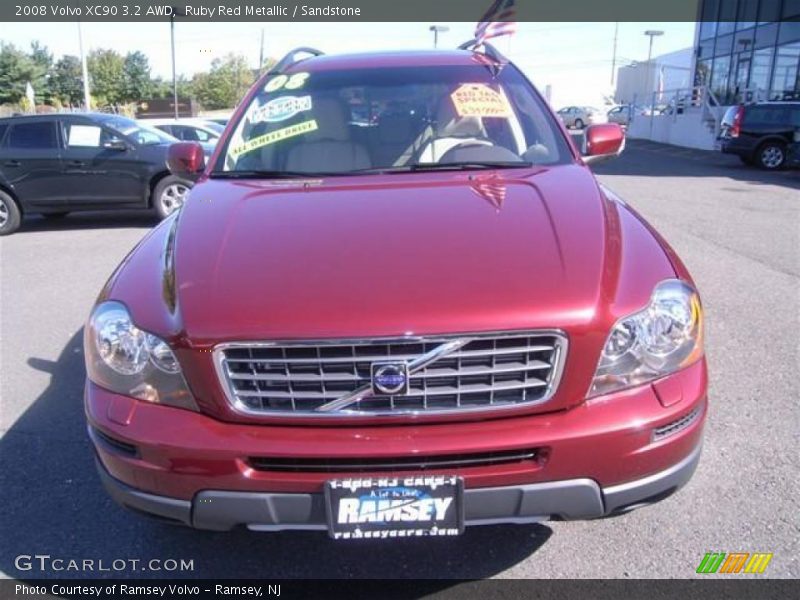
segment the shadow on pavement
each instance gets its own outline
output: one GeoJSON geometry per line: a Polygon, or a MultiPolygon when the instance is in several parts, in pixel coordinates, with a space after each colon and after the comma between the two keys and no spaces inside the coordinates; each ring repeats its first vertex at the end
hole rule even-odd
{"type": "Polygon", "coordinates": [[[635,139],[628,139],[623,153],[619,158],[597,164],[591,169],[599,175],[649,176],[658,177],[725,177],[738,181],[755,185],[777,185],[800,189],[800,170],[793,169],[771,172],[745,165],[736,156],[723,154],[719,152],[696,150],[635,139]]]}
{"type": "MultiPolygon", "coordinates": [[[[28,366],[52,375],[48,388],[0,439],[0,505],[2,509],[2,543],[0,547],[0,570],[12,578],[179,577],[214,578],[484,578],[506,570],[536,552],[550,537],[552,530],[545,525],[474,527],[458,539],[402,540],[391,544],[370,540],[342,544],[333,542],[322,532],[255,533],[243,529],[227,533],[204,532],[165,525],[135,515],[113,504],[102,488],[94,469],[92,448],[86,436],[82,402],[83,375],[82,330],[75,334],[55,362],[29,357],[28,366]],[[108,567],[114,559],[182,559],[195,561],[193,572],[102,572],[18,570],[14,558],[23,555],[46,554],[53,558],[102,560],[108,567]]],[[[447,582],[423,584],[410,584],[410,591],[449,586],[447,582]]]]}
{"type": "Polygon", "coordinates": [[[58,218],[48,218],[38,214],[31,214],[24,217],[21,227],[14,235],[22,235],[33,232],[99,229],[132,228],[151,228],[159,222],[156,215],[150,211],[140,210],[130,211],[109,211],[77,212],[58,218]]]}

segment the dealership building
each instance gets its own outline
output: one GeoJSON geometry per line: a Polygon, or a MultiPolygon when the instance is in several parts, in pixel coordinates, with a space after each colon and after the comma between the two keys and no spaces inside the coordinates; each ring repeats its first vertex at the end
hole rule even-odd
{"type": "MultiPolygon", "coordinates": [[[[638,86],[638,98],[645,98],[644,104],[665,107],[664,114],[636,115],[630,125],[628,134],[632,137],[703,149],[713,149],[719,130],[719,123],[727,107],[743,102],[800,100],[800,0],[699,0],[695,42],[692,50],[691,84],[676,90],[664,85],[663,64],[675,63],[675,57],[658,57],[637,67],[644,89],[638,86]]],[[[626,93],[618,86],[616,96],[632,96],[630,89],[626,93]]]]}
{"type": "Polygon", "coordinates": [[[773,100],[800,100],[800,0],[700,0],[700,21],[696,30],[695,49],[695,85],[708,85],[721,104],[730,105],[746,99],[773,100]]]}

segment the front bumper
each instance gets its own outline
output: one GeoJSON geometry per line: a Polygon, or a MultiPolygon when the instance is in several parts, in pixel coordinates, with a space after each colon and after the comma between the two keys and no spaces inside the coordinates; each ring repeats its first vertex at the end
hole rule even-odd
{"type": "MultiPolygon", "coordinates": [[[[254,529],[323,529],[325,521],[323,491],[326,480],[375,475],[368,467],[354,472],[259,468],[253,457],[319,463],[324,459],[345,460],[348,464],[405,457],[438,458],[536,449],[536,460],[439,468],[427,472],[461,476],[464,480],[466,524],[539,521],[553,517],[571,519],[600,517],[659,500],[687,482],[697,463],[706,413],[707,372],[704,359],[656,383],[596,398],[568,410],[524,416],[453,423],[323,427],[224,423],[199,413],[152,404],[117,395],[87,382],[85,400],[89,428],[104,483],[112,495],[124,506],[200,528],[223,530],[242,524],[254,529]]],[[[412,475],[418,472],[398,468],[393,475],[412,475]]]]}
{"type": "MultiPolygon", "coordinates": [[[[524,485],[464,490],[465,525],[469,526],[508,523],[529,523],[549,520],[555,516],[564,519],[590,519],[616,514],[658,501],[680,488],[691,478],[699,461],[701,449],[699,444],[690,454],[672,467],[648,477],[617,486],[602,488],[593,480],[588,478],[524,485]]],[[[324,494],[320,493],[307,494],[212,491],[201,491],[190,501],[165,497],[139,491],[113,478],[98,460],[98,472],[108,493],[122,506],[169,521],[207,530],[226,531],[240,525],[259,531],[304,530],[327,530],[324,494]]]]}

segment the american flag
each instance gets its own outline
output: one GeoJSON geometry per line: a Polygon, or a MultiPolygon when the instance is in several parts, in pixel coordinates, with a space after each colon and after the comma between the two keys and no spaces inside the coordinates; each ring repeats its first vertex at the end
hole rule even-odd
{"type": "Polygon", "coordinates": [[[487,40],[495,37],[514,34],[517,28],[515,0],[494,0],[492,4],[476,27],[475,33],[476,47],[481,45],[487,40]]]}
{"type": "Polygon", "coordinates": [[[489,202],[498,212],[502,209],[506,196],[507,187],[504,180],[494,174],[487,176],[477,176],[470,185],[473,192],[483,199],[489,202]]]}

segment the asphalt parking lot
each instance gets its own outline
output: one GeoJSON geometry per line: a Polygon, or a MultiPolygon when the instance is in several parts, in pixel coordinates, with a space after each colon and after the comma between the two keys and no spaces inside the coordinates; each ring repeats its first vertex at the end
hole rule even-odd
{"type": "Polygon", "coordinates": [[[711,409],[703,455],[696,475],[685,489],[659,504],[617,518],[587,522],[558,522],[527,526],[475,527],[456,540],[406,540],[392,545],[379,542],[335,543],[320,533],[206,533],[159,525],[118,509],[100,488],[84,426],[81,398],[84,374],[81,337],[83,323],[96,295],[111,271],[155,222],[145,215],[72,215],[56,223],[31,217],[17,234],[0,240],[0,419],[0,571],[8,577],[154,576],[286,578],[389,577],[427,578],[542,577],[691,577],[705,552],[772,552],[774,557],[763,577],[800,577],[800,480],[800,417],[797,410],[800,377],[800,172],[766,173],[741,166],[736,158],[632,141],[621,159],[597,166],[601,179],[645,216],[675,248],[694,275],[706,307],[711,409]],[[193,573],[144,572],[130,573],[21,572],[14,565],[18,554],[46,554],[67,559],[194,559],[193,573]]]}

